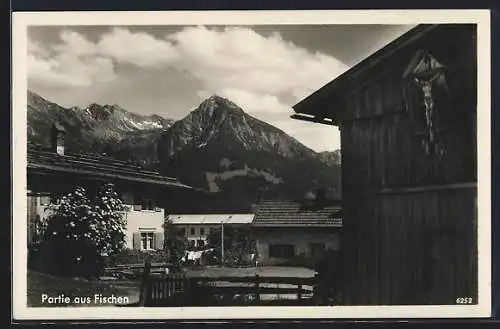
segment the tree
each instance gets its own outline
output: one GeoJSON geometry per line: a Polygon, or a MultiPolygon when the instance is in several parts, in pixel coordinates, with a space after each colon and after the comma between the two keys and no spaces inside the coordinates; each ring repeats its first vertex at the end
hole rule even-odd
{"type": "MultiPolygon", "coordinates": [[[[250,262],[248,255],[252,253],[256,253],[256,246],[249,227],[234,227],[227,224],[224,228],[224,252],[225,256],[224,263],[229,263],[229,265],[240,265],[249,264],[250,262]]],[[[221,239],[222,232],[220,228],[215,230],[211,231],[207,238],[208,246],[216,249],[216,257],[219,264],[220,262],[222,244],[221,239]]]]}
{"type": "Polygon", "coordinates": [[[180,232],[172,225],[171,221],[167,220],[164,224],[164,230],[166,237],[164,240],[164,248],[167,253],[167,257],[168,261],[172,264],[175,269],[179,269],[181,266],[181,260],[186,253],[187,245],[187,241],[184,235],[180,232]]]}
{"type": "Polygon", "coordinates": [[[126,224],[124,217],[125,206],[114,189],[113,184],[105,184],[98,192],[93,199],[89,198],[84,188],[78,187],[72,192],[62,197],[59,203],[49,206],[51,213],[44,224],[43,232],[40,249],[43,258],[47,263],[47,270],[55,274],[67,276],[74,276],[91,277],[99,275],[102,271],[104,257],[114,255],[124,249],[126,224]]]}

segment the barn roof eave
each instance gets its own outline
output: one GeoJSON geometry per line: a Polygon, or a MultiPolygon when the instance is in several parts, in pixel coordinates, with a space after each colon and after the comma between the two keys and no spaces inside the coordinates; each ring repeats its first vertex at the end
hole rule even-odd
{"type": "MultiPolygon", "coordinates": [[[[54,173],[59,174],[63,173],[76,175],[85,176],[89,179],[95,179],[114,180],[132,183],[142,183],[154,186],[190,191],[197,191],[197,189],[188,185],[183,184],[178,181],[168,181],[160,179],[155,179],[147,177],[138,177],[120,174],[116,174],[103,172],[84,170],[65,168],[60,168],[48,166],[32,164],[29,163],[27,167],[28,171],[28,174],[35,174],[54,173]]],[[[165,178],[164,176],[159,178],[165,178]]]]}
{"type": "Polygon", "coordinates": [[[414,40],[420,38],[428,32],[436,27],[437,25],[420,24],[413,28],[351,68],[340,75],[313,93],[303,99],[292,107],[295,113],[291,118],[321,123],[325,123],[327,118],[336,124],[333,125],[338,125],[338,112],[329,106],[326,109],[325,104],[335,104],[335,98],[340,94],[339,90],[350,80],[354,77],[366,72],[371,68],[381,63],[382,61],[414,40]]]}

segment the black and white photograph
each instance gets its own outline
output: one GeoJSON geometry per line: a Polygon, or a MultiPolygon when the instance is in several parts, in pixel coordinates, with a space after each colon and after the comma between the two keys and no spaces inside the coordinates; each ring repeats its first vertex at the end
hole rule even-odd
{"type": "Polygon", "coordinates": [[[397,15],[382,11],[266,12],[20,13],[13,16],[13,68],[14,210],[13,227],[15,312],[28,319],[143,319],[300,318],[477,317],[490,315],[490,140],[489,11],[453,11],[435,12],[406,10],[397,15]]]}

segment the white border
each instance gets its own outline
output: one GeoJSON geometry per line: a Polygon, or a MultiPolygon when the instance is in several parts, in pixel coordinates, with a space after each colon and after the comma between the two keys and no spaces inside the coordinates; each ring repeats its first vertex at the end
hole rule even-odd
{"type": "Polygon", "coordinates": [[[12,135],[13,157],[12,161],[13,193],[13,280],[13,318],[17,320],[89,320],[98,319],[121,320],[125,319],[138,320],[174,320],[269,319],[320,318],[446,318],[491,317],[491,255],[490,134],[490,14],[488,10],[366,10],[360,11],[350,10],[346,11],[247,11],[231,12],[225,11],[185,12],[35,12],[13,13],[12,28],[13,56],[13,88],[12,135]],[[26,181],[27,142],[26,138],[27,78],[26,64],[27,50],[27,26],[32,25],[236,25],[311,24],[417,24],[422,23],[478,23],[478,139],[478,225],[479,299],[477,305],[439,306],[353,306],[323,307],[224,307],[134,308],[27,308],[26,279],[27,240],[26,223],[27,218],[26,181]]]}

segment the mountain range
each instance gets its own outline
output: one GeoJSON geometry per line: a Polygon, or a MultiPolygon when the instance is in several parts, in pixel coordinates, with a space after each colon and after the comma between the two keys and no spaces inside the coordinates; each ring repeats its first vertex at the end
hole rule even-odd
{"type": "Polygon", "coordinates": [[[65,145],[69,151],[103,153],[116,158],[135,161],[148,168],[158,170],[164,174],[177,177],[181,182],[213,192],[225,203],[246,207],[260,198],[301,198],[306,193],[320,188],[327,188],[333,198],[340,198],[340,151],[316,153],[281,130],[246,113],[239,106],[227,99],[214,95],[204,101],[184,118],[176,121],[156,115],[141,115],[130,112],[116,105],[106,105],[92,104],[84,108],[77,107],[67,108],[47,100],[33,92],[28,92],[28,142],[49,145],[51,125],[56,121],[66,129],[65,145]]]}

